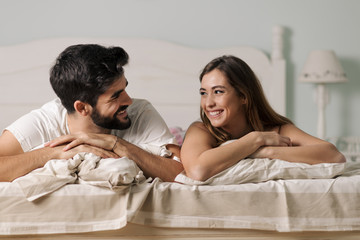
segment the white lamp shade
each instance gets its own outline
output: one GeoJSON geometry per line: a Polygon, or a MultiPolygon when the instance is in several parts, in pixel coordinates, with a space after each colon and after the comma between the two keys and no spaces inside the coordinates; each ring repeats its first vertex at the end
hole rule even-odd
{"type": "Polygon", "coordinates": [[[329,50],[315,50],[310,53],[298,81],[304,82],[319,83],[329,83],[346,82],[347,78],[345,73],[338,59],[333,51],[329,50]]]}

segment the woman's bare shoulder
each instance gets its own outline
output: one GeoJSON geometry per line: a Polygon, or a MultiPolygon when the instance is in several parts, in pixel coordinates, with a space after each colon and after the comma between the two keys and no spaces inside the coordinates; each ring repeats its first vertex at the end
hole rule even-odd
{"type": "Polygon", "coordinates": [[[195,128],[204,130],[208,130],[207,129],[204,124],[205,123],[198,121],[193,122],[191,125],[190,123],[189,129],[191,128],[195,128]]]}
{"type": "Polygon", "coordinates": [[[291,123],[286,123],[288,124],[281,125],[280,128],[280,132],[279,132],[280,134],[285,133],[293,132],[300,133],[305,133],[305,132],[293,124],[291,123]]]}
{"type": "Polygon", "coordinates": [[[192,123],[187,130],[185,137],[185,139],[189,140],[189,138],[199,143],[200,142],[205,142],[213,144],[214,141],[216,141],[214,137],[212,136],[210,132],[204,124],[205,123],[201,122],[197,121],[192,123]]]}

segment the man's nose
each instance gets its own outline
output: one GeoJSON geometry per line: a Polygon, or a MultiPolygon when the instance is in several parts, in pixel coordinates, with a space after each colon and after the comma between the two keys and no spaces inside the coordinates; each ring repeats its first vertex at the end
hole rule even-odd
{"type": "Polygon", "coordinates": [[[121,105],[131,105],[133,101],[131,97],[130,97],[126,91],[124,91],[124,98],[122,100],[121,105]]]}

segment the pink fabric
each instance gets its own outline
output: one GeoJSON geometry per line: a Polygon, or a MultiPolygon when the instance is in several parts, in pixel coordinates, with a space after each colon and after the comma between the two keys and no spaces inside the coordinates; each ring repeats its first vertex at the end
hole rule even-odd
{"type": "Polygon", "coordinates": [[[184,138],[185,134],[186,131],[184,130],[180,127],[171,127],[169,128],[171,133],[172,133],[176,140],[179,145],[181,146],[183,143],[184,138]]]}

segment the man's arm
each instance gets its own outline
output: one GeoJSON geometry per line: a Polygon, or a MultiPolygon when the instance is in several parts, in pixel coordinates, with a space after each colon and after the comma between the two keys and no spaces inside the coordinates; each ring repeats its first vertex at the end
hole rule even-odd
{"type": "Polygon", "coordinates": [[[71,158],[75,155],[80,152],[91,152],[99,156],[106,157],[117,157],[117,155],[109,151],[99,148],[93,146],[85,145],[79,146],[75,148],[70,151],[64,152],[63,150],[63,146],[60,146],[53,148],[46,147],[24,153],[22,149],[20,144],[15,137],[10,131],[5,131],[0,137],[0,182],[12,181],[17,178],[24,175],[37,168],[44,166],[46,162],[52,159],[67,159],[71,158]]]}
{"type": "MultiPolygon", "coordinates": [[[[183,171],[183,167],[181,163],[173,159],[152,154],[135,145],[113,135],[109,134],[76,133],[78,134],[65,135],[49,142],[46,146],[55,147],[68,143],[63,150],[68,151],[78,146],[85,144],[94,146],[112,151],[121,157],[126,157],[134,161],[139,167],[144,172],[145,176],[154,178],[158,177],[165,181],[173,181],[178,174],[183,171]]],[[[170,144],[166,146],[173,154],[172,156],[180,157],[180,146],[170,144]]]]}
{"type": "MultiPolygon", "coordinates": [[[[116,143],[113,149],[114,152],[120,156],[124,156],[136,162],[136,163],[140,168],[144,172],[145,176],[154,178],[157,177],[161,178],[164,181],[170,182],[174,181],[175,177],[183,170],[183,164],[170,158],[167,158],[152,154],[120,138],[118,138],[116,143]]],[[[172,156],[180,157],[180,147],[173,145],[168,145],[168,149],[174,154],[172,156]]]]}
{"type": "MultiPolygon", "coordinates": [[[[0,181],[11,181],[18,177],[23,175],[45,164],[41,158],[37,156],[37,152],[41,152],[45,150],[25,154],[22,149],[19,142],[16,139],[12,133],[8,131],[4,131],[4,133],[0,137],[0,181]]],[[[45,156],[45,153],[39,155],[45,156]]]]}

